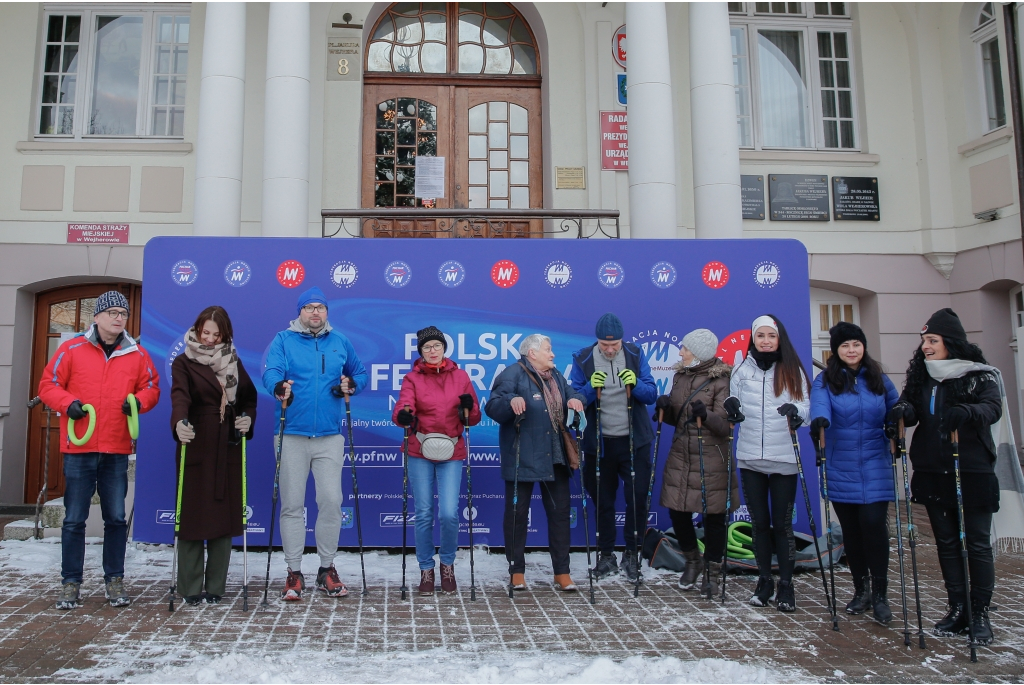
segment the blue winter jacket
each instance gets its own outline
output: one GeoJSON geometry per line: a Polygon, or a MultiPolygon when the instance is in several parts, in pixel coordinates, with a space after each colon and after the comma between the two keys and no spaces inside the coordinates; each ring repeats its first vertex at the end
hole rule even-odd
{"type": "MultiPolygon", "coordinates": [[[[273,396],[276,384],[283,380],[292,380],[293,401],[288,407],[285,434],[314,437],[343,433],[342,420],[345,414],[344,399],[333,396],[330,389],[339,383],[342,375],[352,379],[357,393],[365,387],[368,377],[365,369],[348,338],[328,325],[316,337],[301,327],[295,320],[289,329],[277,334],[271,344],[262,375],[262,382],[268,392],[273,396]]],[[[280,402],[275,402],[275,433],[280,417],[280,402]]]]}
{"type": "Polygon", "coordinates": [[[883,374],[884,396],[874,394],[865,386],[863,366],[857,374],[853,388],[838,395],[833,394],[822,373],[815,378],[811,392],[811,418],[825,417],[831,425],[825,430],[826,448],[826,463],[829,500],[842,503],[861,504],[894,500],[891,448],[883,430],[885,418],[889,410],[897,403],[899,395],[891,380],[883,374]]]}

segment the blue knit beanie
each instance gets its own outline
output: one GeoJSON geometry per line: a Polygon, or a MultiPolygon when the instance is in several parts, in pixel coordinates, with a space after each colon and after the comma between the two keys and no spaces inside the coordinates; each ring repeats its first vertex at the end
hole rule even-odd
{"type": "Polygon", "coordinates": [[[309,304],[323,304],[326,308],[327,304],[327,299],[321,289],[315,286],[300,294],[297,304],[297,313],[301,311],[303,307],[309,304]]]}
{"type": "Polygon", "coordinates": [[[99,296],[96,301],[94,315],[97,315],[111,308],[118,307],[125,309],[126,311],[130,311],[127,298],[120,291],[107,291],[99,296]]]}
{"type": "Polygon", "coordinates": [[[598,321],[596,327],[595,334],[598,340],[613,341],[620,340],[624,337],[623,330],[623,326],[619,318],[615,315],[611,313],[605,313],[598,321]]]}

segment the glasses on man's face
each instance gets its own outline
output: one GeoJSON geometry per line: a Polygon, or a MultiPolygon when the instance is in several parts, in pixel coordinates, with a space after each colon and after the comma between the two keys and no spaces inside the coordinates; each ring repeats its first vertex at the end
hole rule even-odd
{"type": "Polygon", "coordinates": [[[424,345],[422,349],[425,352],[431,352],[442,351],[445,347],[440,343],[433,343],[435,344],[424,345]]]}
{"type": "Polygon", "coordinates": [[[303,311],[310,314],[315,313],[319,313],[321,314],[327,312],[327,307],[324,305],[307,305],[303,307],[303,311]]]}
{"type": "Polygon", "coordinates": [[[104,312],[111,318],[114,319],[122,319],[126,320],[129,316],[129,312],[124,310],[117,310],[109,309],[104,312]]]}

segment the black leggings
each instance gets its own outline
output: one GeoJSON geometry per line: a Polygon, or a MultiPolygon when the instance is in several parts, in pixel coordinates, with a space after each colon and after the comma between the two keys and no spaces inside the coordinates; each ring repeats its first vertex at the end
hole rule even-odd
{"type": "Polygon", "coordinates": [[[869,575],[874,578],[883,579],[887,577],[890,549],[887,521],[889,502],[882,501],[864,504],[831,503],[837,515],[842,529],[846,558],[855,581],[869,575]]]}
{"type": "MultiPolygon", "coordinates": [[[[705,549],[704,556],[707,561],[719,563],[722,559],[726,544],[726,514],[709,514],[704,519],[704,535],[705,549]]],[[[698,548],[696,533],[692,520],[693,513],[669,510],[670,517],[677,540],[682,551],[687,552],[698,548]]]]}
{"type": "Polygon", "coordinates": [[[792,516],[799,475],[766,474],[747,469],[740,469],[744,498],[751,520],[755,555],[760,575],[768,577],[772,576],[772,561],[773,547],[778,559],[780,581],[791,581],[795,558],[795,543],[793,535],[792,516]]]}

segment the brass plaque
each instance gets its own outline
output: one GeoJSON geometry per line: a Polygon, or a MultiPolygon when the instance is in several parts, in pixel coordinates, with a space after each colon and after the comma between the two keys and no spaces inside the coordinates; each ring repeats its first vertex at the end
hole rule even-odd
{"type": "Polygon", "coordinates": [[[556,166],[555,171],[556,189],[586,189],[585,172],[585,167],[560,167],[556,166]]]}

